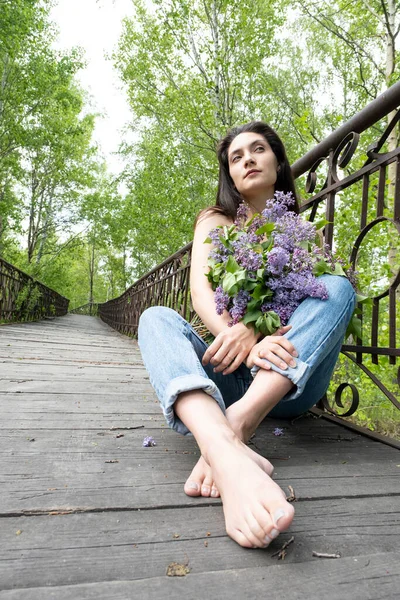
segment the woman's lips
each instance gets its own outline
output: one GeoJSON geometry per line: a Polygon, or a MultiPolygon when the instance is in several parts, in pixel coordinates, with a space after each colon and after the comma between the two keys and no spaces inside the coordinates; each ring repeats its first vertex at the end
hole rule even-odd
{"type": "Polygon", "coordinates": [[[260,173],[262,171],[253,169],[249,171],[248,171],[245,176],[246,179],[249,175],[256,173],[260,173]]]}

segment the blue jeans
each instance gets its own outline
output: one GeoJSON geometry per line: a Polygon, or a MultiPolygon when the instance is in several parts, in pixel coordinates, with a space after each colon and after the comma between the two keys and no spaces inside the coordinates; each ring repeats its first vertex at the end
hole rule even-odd
{"type": "MultiPolygon", "coordinates": [[[[180,393],[200,389],[204,391],[215,399],[222,411],[242,397],[250,385],[258,368],[253,368],[253,373],[243,364],[234,372],[225,376],[220,373],[213,373],[213,365],[202,366],[201,360],[208,346],[188,323],[175,311],[166,307],[158,306],[144,310],[139,322],[138,340],[143,360],[169,426],[184,435],[191,433],[174,412],[174,403],[180,393]]],[[[340,351],[346,329],[355,306],[355,294],[351,285],[345,277],[324,275],[323,280],[329,292],[328,300],[308,298],[301,303],[290,319],[292,329],[285,334],[297,350],[296,366],[282,370],[269,362],[271,368],[291,380],[295,387],[268,413],[271,417],[291,419],[305,412],[319,401],[326,391],[340,351]]]]}

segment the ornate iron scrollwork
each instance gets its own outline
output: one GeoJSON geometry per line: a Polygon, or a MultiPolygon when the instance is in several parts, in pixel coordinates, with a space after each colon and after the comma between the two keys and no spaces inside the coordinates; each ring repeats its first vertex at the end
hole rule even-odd
{"type": "Polygon", "coordinates": [[[350,416],[354,414],[358,408],[359,404],[359,393],[357,387],[353,384],[345,382],[339,385],[335,392],[334,402],[339,408],[344,408],[342,401],[342,393],[346,388],[350,388],[352,395],[352,399],[350,408],[343,413],[339,413],[333,409],[329,402],[326,393],[321,400],[322,405],[327,411],[336,416],[341,417],[346,417],[350,416]]]}

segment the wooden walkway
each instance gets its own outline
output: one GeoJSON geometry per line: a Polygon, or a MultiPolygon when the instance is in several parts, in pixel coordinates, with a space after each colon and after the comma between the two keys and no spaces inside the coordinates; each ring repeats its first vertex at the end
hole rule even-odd
{"type": "Polygon", "coordinates": [[[253,440],[257,450],[272,461],[276,469],[276,479],[286,492],[291,485],[296,495],[296,516],[290,531],[280,536],[267,550],[244,550],[226,536],[220,500],[191,499],[183,493],[183,483],[199,455],[193,438],[180,436],[167,429],[143,366],[136,342],[120,335],[95,318],[71,315],[53,320],[0,327],[0,412],[1,416],[0,463],[0,600],[161,599],[203,598],[266,599],[381,599],[400,598],[400,455],[397,450],[322,419],[308,416],[291,423],[266,420],[253,440]],[[171,562],[181,565],[174,572],[188,573],[182,577],[165,575],[171,562]],[[142,440],[151,434],[157,442],[157,447],[142,448],[142,440]],[[283,561],[275,553],[294,535],[283,561]],[[313,557],[313,552],[341,554],[339,559],[313,557]],[[284,435],[276,438],[272,433],[275,426],[284,427],[284,435]]]}

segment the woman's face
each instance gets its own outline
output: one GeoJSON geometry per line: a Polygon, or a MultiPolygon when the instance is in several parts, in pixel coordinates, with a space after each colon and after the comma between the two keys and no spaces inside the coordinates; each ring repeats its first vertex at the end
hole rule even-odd
{"type": "Polygon", "coordinates": [[[228,156],[229,172],[236,188],[245,200],[253,201],[258,200],[265,200],[273,197],[274,191],[274,186],[276,182],[278,165],[276,157],[268,143],[261,134],[250,132],[245,132],[236,136],[229,147],[228,152],[228,156]]]}

